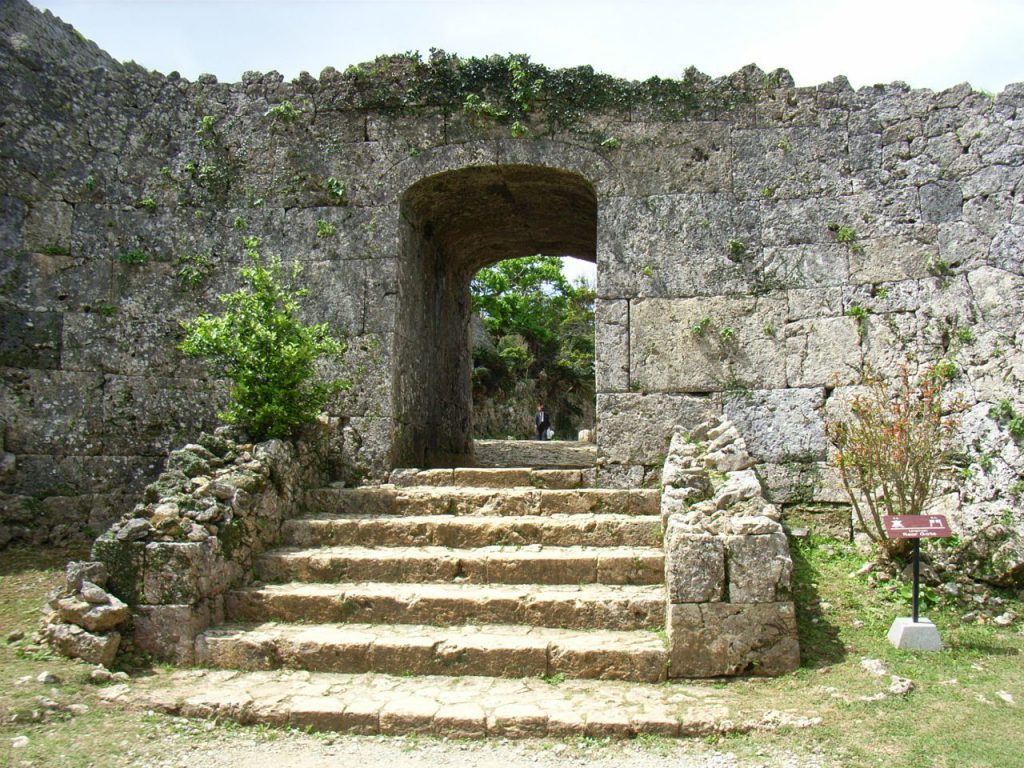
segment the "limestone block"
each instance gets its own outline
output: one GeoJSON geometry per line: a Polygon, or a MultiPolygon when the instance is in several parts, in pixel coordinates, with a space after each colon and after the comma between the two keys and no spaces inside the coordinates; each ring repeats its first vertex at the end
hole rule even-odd
{"type": "Polygon", "coordinates": [[[706,438],[708,442],[706,450],[712,452],[720,450],[740,440],[741,436],[735,425],[727,417],[720,420],[718,425],[708,430],[706,438]]]}
{"type": "Polygon", "coordinates": [[[329,401],[325,407],[326,412],[341,416],[391,417],[392,413],[391,376],[393,340],[389,334],[366,334],[346,338],[347,350],[341,358],[321,360],[318,364],[318,371],[325,380],[347,380],[352,382],[351,389],[337,393],[329,401]]]}
{"type": "Polygon", "coordinates": [[[827,224],[838,218],[829,208],[829,199],[815,198],[791,198],[775,199],[773,194],[772,204],[764,209],[763,242],[767,250],[772,247],[827,242],[827,224]]]}
{"type": "Polygon", "coordinates": [[[738,442],[730,444],[719,450],[707,453],[702,459],[708,468],[722,472],[735,472],[750,468],[755,464],[755,460],[745,448],[745,444],[742,440],[738,442]]]}
{"type": "Polygon", "coordinates": [[[96,454],[102,450],[105,431],[101,406],[103,395],[103,378],[100,374],[59,371],[37,370],[28,372],[10,381],[0,396],[7,423],[5,439],[6,450],[18,454],[96,454]]]}
{"type": "Polygon", "coordinates": [[[929,276],[928,258],[935,253],[935,245],[906,237],[890,236],[872,238],[864,243],[863,251],[850,253],[850,280],[855,283],[881,283],[908,279],[923,278],[929,276]]]}
{"type": "Polygon", "coordinates": [[[755,391],[750,398],[729,398],[724,407],[725,415],[734,422],[745,440],[749,451],[759,461],[781,462],[791,460],[821,460],[825,458],[827,444],[822,409],[824,402],[824,390],[820,388],[755,391]]]}
{"type": "Polygon", "coordinates": [[[729,578],[729,603],[772,603],[787,599],[790,592],[793,566],[786,535],[780,531],[774,534],[729,536],[726,542],[729,578]]]}
{"type": "Polygon", "coordinates": [[[820,503],[849,503],[836,468],[824,462],[805,463],[801,461],[781,464],[773,463],[759,463],[755,470],[764,490],[765,497],[771,502],[783,504],[815,502],[820,503]]]}
{"type": "Polygon", "coordinates": [[[844,246],[833,243],[812,243],[808,244],[766,247],[751,268],[751,290],[758,293],[766,293],[809,288],[820,289],[845,285],[849,280],[849,251],[844,246]]]}
{"type": "Polygon", "coordinates": [[[789,303],[788,319],[792,321],[841,315],[843,311],[843,289],[839,287],[831,288],[799,289],[792,289],[787,292],[789,303]]]}
{"type": "Polygon", "coordinates": [[[710,492],[710,482],[706,471],[703,467],[687,466],[675,455],[670,453],[666,461],[662,476],[662,481],[665,486],[671,486],[682,489],[690,489],[700,492],[710,492]]]}
{"type": "Polygon", "coordinates": [[[109,575],[107,590],[129,605],[133,606],[142,598],[143,574],[145,559],[145,544],[140,542],[128,542],[118,540],[111,535],[106,534],[94,542],[91,554],[92,558],[103,563],[107,568],[109,575]]]}
{"type": "Polygon", "coordinates": [[[749,277],[743,265],[731,260],[728,245],[730,239],[741,239],[751,251],[756,250],[759,227],[757,203],[738,203],[733,195],[660,195],[646,199],[616,198],[601,202],[599,213],[598,271],[601,276],[598,287],[599,298],[712,296],[746,291],[749,285],[749,277]]]}
{"type": "Polygon", "coordinates": [[[670,646],[669,677],[712,677],[742,674],[776,676],[795,670],[799,665],[799,650],[794,607],[791,602],[748,604],[716,603],[668,605],[668,630],[670,646]]]}
{"type": "Polygon", "coordinates": [[[109,452],[161,454],[173,447],[172,436],[179,424],[190,424],[198,428],[212,428],[216,423],[216,412],[227,404],[227,388],[216,381],[152,376],[128,376],[112,375],[105,378],[102,390],[102,418],[109,435],[104,444],[109,452]]]}
{"type": "Polygon", "coordinates": [[[195,646],[196,638],[211,625],[212,618],[209,604],[201,603],[197,605],[139,605],[134,613],[134,642],[139,649],[150,654],[157,660],[182,665],[191,665],[197,662],[195,646]]]}
{"type": "Polygon", "coordinates": [[[79,658],[91,664],[98,664],[109,668],[113,664],[122,636],[116,632],[97,634],[72,624],[47,624],[43,630],[43,634],[49,644],[63,655],[74,658],[79,658]]]}
{"type": "Polygon", "coordinates": [[[773,189],[777,198],[792,198],[847,195],[852,191],[851,181],[843,172],[840,163],[829,162],[837,145],[846,146],[846,130],[824,130],[816,126],[763,129],[733,130],[732,139],[735,158],[734,181],[737,194],[747,199],[756,199],[766,187],[773,189]]]}
{"type": "Polygon", "coordinates": [[[712,501],[716,509],[722,510],[745,500],[760,497],[761,493],[761,487],[754,470],[748,469],[740,471],[728,473],[725,483],[716,492],[712,501]]]}
{"type": "Polygon", "coordinates": [[[22,227],[26,213],[26,203],[16,197],[5,195],[0,195],[0,220],[4,221],[5,225],[0,231],[0,253],[4,254],[5,260],[8,253],[12,254],[23,250],[24,240],[22,234],[22,227]]]}
{"type": "MultiPolygon", "coordinates": [[[[384,265],[377,260],[330,259],[305,262],[302,275],[303,285],[310,291],[303,304],[319,307],[315,318],[316,322],[327,322],[334,333],[346,335],[359,335],[363,333],[364,303],[369,270],[381,270],[384,265]]],[[[303,317],[309,323],[313,318],[303,317]]],[[[309,242],[318,240],[314,235],[309,242]]],[[[331,238],[318,238],[324,241],[331,238]]],[[[315,224],[311,231],[315,233],[315,224]]]]}
{"type": "Polygon", "coordinates": [[[186,359],[174,344],[167,343],[179,333],[179,318],[166,315],[136,317],[119,312],[109,316],[93,311],[64,313],[61,359],[64,369],[83,371],[94,371],[132,376],[183,376],[194,380],[208,374],[200,362],[186,359]]]}
{"type": "Polygon", "coordinates": [[[963,196],[959,183],[939,180],[922,186],[919,190],[921,205],[922,220],[926,223],[943,223],[959,220],[962,210],[963,196]]]}
{"type": "Polygon", "coordinates": [[[722,391],[740,386],[757,389],[785,387],[785,359],[782,339],[764,334],[764,327],[782,328],[788,307],[785,298],[764,297],[717,297],[702,299],[647,299],[632,302],[630,324],[631,380],[647,390],[670,392],[709,392],[722,391]]]}
{"type": "Polygon", "coordinates": [[[693,533],[670,518],[665,538],[665,577],[669,594],[669,600],[673,603],[693,603],[716,602],[724,599],[726,583],[725,562],[725,547],[721,537],[693,533]]]}
{"type": "Polygon", "coordinates": [[[108,580],[108,574],[106,566],[102,563],[97,561],[70,561],[65,568],[65,589],[69,594],[80,590],[85,580],[101,587],[105,587],[108,580]]]}
{"type": "Polygon", "coordinates": [[[620,124],[622,150],[613,156],[626,194],[641,197],[678,193],[715,192],[730,189],[732,183],[731,154],[727,149],[729,145],[729,135],[723,123],[707,121],[681,122],[656,122],[640,121],[620,124]]]}
{"type": "Polygon", "coordinates": [[[669,486],[663,490],[660,507],[662,518],[665,523],[674,515],[680,515],[687,512],[691,503],[701,500],[704,494],[691,488],[681,488],[669,486]]]}
{"type": "Polygon", "coordinates": [[[629,387],[629,302],[625,300],[611,300],[597,299],[595,306],[595,377],[597,390],[603,392],[626,391],[629,387]]]}
{"type": "MultiPolygon", "coordinates": [[[[991,250],[991,265],[1018,275],[1024,275],[1024,222],[1019,221],[1005,226],[992,241],[991,250]]],[[[976,241],[981,239],[976,236],[971,240],[976,241]]]]}
{"type": "Polygon", "coordinates": [[[988,267],[979,267],[967,276],[971,293],[979,309],[986,328],[1011,336],[1019,331],[1021,312],[1020,308],[1024,302],[1024,277],[1005,271],[988,267]]]}
{"type": "Polygon", "coordinates": [[[0,365],[8,367],[55,369],[60,367],[62,340],[63,314],[55,312],[44,312],[13,310],[0,311],[0,365]]]}
{"type": "Polygon", "coordinates": [[[716,407],[705,398],[682,395],[626,393],[619,394],[599,393],[597,397],[598,429],[598,446],[600,454],[610,462],[629,464],[659,464],[663,462],[670,438],[676,427],[691,428],[710,416],[716,407]]]}
{"type": "Polygon", "coordinates": [[[107,632],[128,619],[130,615],[130,611],[124,603],[114,596],[108,596],[109,600],[104,604],[98,604],[75,597],[64,598],[56,601],[55,607],[61,619],[68,623],[74,624],[92,632],[107,632]]]}
{"type": "Polygon", "coordinates": [[[222,558],[215,545],[215,539],[202,542],[152,542],[146,545],[146,563],[143,581],[143,593],[145,602],[152,605],[178,605],[195,603],[205,598],[223,593],[230,585],[238,566],[222,558]]]}
{"type": "Polygon", "coordinates": [[[851,317],[829,317],[789,324],[785,332],[787,382],[790,387],[829,386],[855,383],[859,380],[862,357],[857,321],[851,317]]]}
{"type": "Polygon", "coordinates": [[[51,249],[69,249],[71,245],[71,235],[74,206],[64,202],[48,201],[41,201],[30,204],[23,231],[25,246],[28,250],[41,252],[51,249]]]}

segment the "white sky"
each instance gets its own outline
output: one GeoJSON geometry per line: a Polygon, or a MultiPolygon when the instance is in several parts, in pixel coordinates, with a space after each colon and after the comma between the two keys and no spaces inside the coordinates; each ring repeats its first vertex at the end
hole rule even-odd
{"type": "Polygon", "coordinates": [[[855,87],[902,80],[913,86],[939,90],[966,81],[977,88],[999,93],[1009,83],[1024,81],[1024,0],[616,0],[138,0],[31,0],[37,7],[49,9],[119,60],[130,60],[165,73],[176,69],[189,80],[206,71],[225,81],[237,81],[244,70],[278,71],[290,79],[305,69],[315,76],[328,64],[340,70],[383,54],[439,48],[464,57],[525,52],[533,61],[555,68],[589,64],[599,71],[639,81],[652,76],[677,77],[690,65],[714,77],[727,75],[752,62],[766,70],[787,67],[799,86],[812,86],[845,74],[855,87]]]}
{"type": "Polygon", "coordinates": [[[632,79],[679,76],[690,64],[717,78],[752,62],[767,70],[786,66],[800,85],[816,85],[844,73],[856,87],[897,80],[937,90],[963,82],[997,93],[1010,82],[1024,81],[1024,3],[1020,0],[803,0],[471,0],[32,0],[35,5],[52,11],[116,57],[164,72],[174,70],[191,79],[204,71],[233,82],[246,70],[278,70],[290,79],[304,69],[315,75],[328,64],[339,69],[388,53],[439,48],[465,56],[522,53],[551,68],[590,64],[597,70],[632,79]]]}

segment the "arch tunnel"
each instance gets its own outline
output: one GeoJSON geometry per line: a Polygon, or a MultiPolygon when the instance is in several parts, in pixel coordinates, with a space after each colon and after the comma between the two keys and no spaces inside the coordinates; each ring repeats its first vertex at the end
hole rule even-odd
{"type": "Polygon", "coordinates": [[[471,311],[470,280],[479,269],[506,259],[533,255],[568,256],[596,262],[597,200],[593,186],[580,174],[555,168],[521,165],[492,165],[448,171],[422,179],[407,189],[400,202],[400,246],[393,379],[394,433],[392,437],[392,466],[441,467],[472,463],[472,354],[468,340],[471,311]]]}

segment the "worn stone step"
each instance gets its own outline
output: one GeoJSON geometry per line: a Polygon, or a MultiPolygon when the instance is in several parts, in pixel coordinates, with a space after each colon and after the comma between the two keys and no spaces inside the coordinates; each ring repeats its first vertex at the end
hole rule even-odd
{"type": "Polygon", "coordinates": [[[571,489],[589,487],[593,485],[596,478],[594,469],[540,469],[529,467],[468,467],[464,468],[430,469],[416,469],[402,468],[393,470],[390,475],[390,483],[397,486],[485,487],[489,488],[530,487],[544,489],[571,489]]]}
{"type": "Polygon", "coordinates": [[[226,625],[208,630],[196,639],[196,663],[211,667],[250,670],[291,669],[347,673],[374,672],[401,675],[475,675],[523,678],[555,675],[576,678],[657,682],[666,676],[667,650],[658,634],[650,631],[583,631],[513,625],[474,625],[446,627],[415,625],[333,624],[303,625],[267,623],[254,625],[226,625]]]}
{"type": "Polygon", "coordinates": [[[425,486],[404,487],[386,485],[354,488],[329,487],[312,490],[304,494],[302,506],[306,514],[412,515],[417,516],[440,514],[498,516],[529,516],[561,514],[593,514],[606,513],[636,515],[658,515],[660,511],[660,492],[655,489],[578,489],[558,490],[515,487],[511,488],[438,487],[425,486]]]}
{"type": "Polygon", "coordinates": [[[664,554],[660,547],[546,547],[530,545],[521,547],[498,546],[469,549],[438,547],[379,548],[338,546],[315,549],[278,549],[262,554],[256,561],[257,578],[265,582],[303,581],[308,582],[453,582],[524,584],[658,584],[664,581],[664,554]]]}
{"type": "Polygon", "coordinates": [[[662,524],[660,516],[636,516],[611,514],[596,514],[535,516],[465,516],[443,515],[411,516],[377,515],[344,515],[298,518],[284,522],[281,542],[286,546],[306,547],[340,545],[354,545],[374,547],[419,546],[437,546],[461,548],[507,545],[659,546],[662,541],[662,524]]]}
{"type": "Polygon", "coordinates": [[[628,738],[643,734],[671,737],[699,737],[764,728],[768,717],[746,716],[732,691],[725,688],[674,682],[660,685],[604,680],[509,679],[474,676],[455,677],[443,676],[401,677],[371,673],[353,674],[284,670],[252,671],[192,669],[167,672],[158,670],[127,685],[108,686],[97,693],[105,702],[142,711],[154,710],[177,716],[367,735],[430,735],[449,738],[596,737],[628,738]]]}
{"type": "Polygon", "coordinates": [[[480,467],[517,467],[521,466],[538,467],[588,468],[595,466],[597,455],[596,445],[592,444],[558,440],[550,441],[520,440],[474,440],[474,463],[480,467]]]}
{"type": "Polygon", "coordinates": [[[269,621],[335,623],[341,622],[423,624],[450,626],[469,623],[490,624],[518,624],[576,629],[600,628],[617,630],[656,629],[665,624],[665,594],[662,586],[600,585],[548,586],[526,585],[336,583],[330,584],[290,583],[247,588],[229,592],[226,597],[226,618],[234,622],[262,622],[269,621]]]}

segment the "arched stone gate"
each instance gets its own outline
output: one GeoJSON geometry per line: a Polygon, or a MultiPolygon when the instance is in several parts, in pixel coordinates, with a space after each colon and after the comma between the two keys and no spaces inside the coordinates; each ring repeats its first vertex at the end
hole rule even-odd
{"type": "Polygon", "coordinates": [[[469,281],[479,269],[502,260],[536,254],[569,255],[592,261],[596,259],[597,209],[594,188],[579,174],[557,169],[524,165],[476,166],[433,175],[414,183],[402,196],[398,290],[393,378],[394,413],[393,462],[396,466],[455,466],[472,462],[471,385],[472,357],[468,336],[470,313],[469,281]]]}

